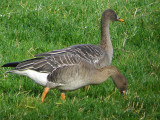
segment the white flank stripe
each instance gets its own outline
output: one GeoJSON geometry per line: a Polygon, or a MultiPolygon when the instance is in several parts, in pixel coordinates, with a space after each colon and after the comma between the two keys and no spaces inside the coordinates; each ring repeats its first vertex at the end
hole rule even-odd
{"type": "Polygon", "coordinates": [[[32,70],[26,70],[22,71],[14,70],[12,71],[10,71],[16,74],[22,75],[26,76],[30,78],[36,83],[43,86],[46,86],[47,82],[47,77],[49,73],[42,73],[32,70]]]}

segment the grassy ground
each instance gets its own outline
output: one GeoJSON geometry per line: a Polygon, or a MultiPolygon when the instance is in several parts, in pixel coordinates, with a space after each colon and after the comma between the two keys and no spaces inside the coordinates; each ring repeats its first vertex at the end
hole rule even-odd
{"type": "Polygon", "coordinates": [[[160,78],[160,22],[160,5],[159,0],[111,0],[113,1],[95,0],[91,1],[87,0],[46,0],[37,0],[33,1],[21,0],[5,0],[0,2],[0,61],[1,65],[8,62],[20,61],[31,58],[36,54],[44,52],[67,47],[76,44],[99,44],[100,38],[100,18],[103,11],[108,8],[114,9],[120,17],[124,19],[125,23],[115,22],[110,24],[110,32],[114,50],[114,56],[112,64],[120,69],[123,74],[129,79],[128,99],[123,99],[123,98],[115,87],[110,79],[101,85],[91,86],[87,93],[83,88],[72,92],[68,92],[66,101],[61,104],[59,91],[54,89],[49,92],[43,104],[40,101],[43,88],[34,83],[28,78],[16,75],[4,74],[10,68],[0,68],[0,120],[27,119],[75,119],[99,119],[132,120],[145,119],[156,120],[160,119],[160,78]]]}

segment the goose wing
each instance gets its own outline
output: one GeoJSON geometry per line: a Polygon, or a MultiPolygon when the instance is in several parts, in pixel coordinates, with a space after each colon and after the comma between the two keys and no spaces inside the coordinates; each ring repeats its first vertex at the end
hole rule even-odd
{"type": "Polygon", "coordinates": [[[35,55],[35,57],[42,56],[51,56],[63,54],[69,54],[67,53],[74,55],[83,59],[92,64],[97,68],[101,68],[107,65],[109,65],[111,60],[109,60],[109,58],[108,54],[104,49],[97,45],[86,44],[82,44],[80,45],[75,45],[64,49],[56,50],[50,52],[42,53],[35,55]]]}
{"type": "Polygon", "coordinates": [[[32,70],[43,73],[51,73],[55,70],[61,67],[67,66],[71,66],[79,64],[81,62],[80,58],[73,56],[75,55],[69,54],[60,54],[62,55],[57,54],[55,55],[44,57],[36,58],[20,62],[16,67],[15,70],[23,71],[24,70],[28,70],[26,69],[32,70]]]}

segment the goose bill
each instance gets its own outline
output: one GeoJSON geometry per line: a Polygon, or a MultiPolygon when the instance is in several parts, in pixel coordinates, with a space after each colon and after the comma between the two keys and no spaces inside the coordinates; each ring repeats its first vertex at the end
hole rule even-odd
{"type": "Polygon", "coordinates": [[[117,19],[118,21],[123,22],[125,21],[122,19],[117,19]]]}

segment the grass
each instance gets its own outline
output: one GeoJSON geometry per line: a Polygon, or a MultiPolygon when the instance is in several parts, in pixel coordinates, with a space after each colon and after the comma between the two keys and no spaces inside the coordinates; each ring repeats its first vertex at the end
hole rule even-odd
{"type": "Polygon", "coordinates": [[[78,90],[67,93],[67,99],[63,104],[60,100],[60,95],[59,91],[54,89],[49,92],[43,104],[40,102],[42,90],[44,88],[32,82],[29,78],[17,75],[3,74],[10,68],[0,68],[0,120],[24,119],[75,119],[97,119],[134,120],[143,119],[156,120],[160,119],[160,88],[160,37],[160,26],[159,22],[160,16],[160,2],[157,0],[118,0],[109,1],[99,0],[88,1],[86,0],[65,0],[67,1],[59,0],[47,0],[49,1],[41,0],[30,1],[24,0],[0,1],[0,42],[0,61],[1,65],[8,62],[19,61],[32,58],[35,54],[64,48],[76,44],[99,44],[100,38],[100,18],[103,11],[108,8],[114,9],[120,17],[124,19],[125,23],[115,22],[111,23],[110,28],[110,32],[114,50],[114,56],[112,64],[120,69],[121,72],[127,77],[129,84],[127,99],[123,99],[123,98],[115,87],[110,79],[101,85],[91,86],[87,93],[83,88],[78,90]]]}

